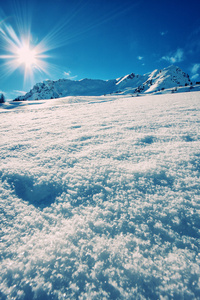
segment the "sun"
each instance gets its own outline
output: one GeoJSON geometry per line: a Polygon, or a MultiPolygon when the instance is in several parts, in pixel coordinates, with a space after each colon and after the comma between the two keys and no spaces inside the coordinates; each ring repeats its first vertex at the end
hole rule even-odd
{"type": "Polygon", "coordinates": [[[19,64],[24,64],[26,69],[31,68],[37,63],[37,54],[35,50],[30,48],[30,46],[28,45],[22,45],[22,47],[18,48],[17,51],[18,60],[19,64]]]}
{"type": "Polygon", "coordinates": [[[4,77],[12,74],[16,69],[20,69],[24,74],[24,82],[29,81],[30,80],[33,84],[35,75],[41,74],[45,74],[49,75],[48,69],[50,68],[50,63],[45,60],[51,57],[45,53],[49,50],[44,41],[43,40],[38,43],[34,43],[32,37],[29,27],[27,29],[25,33],[21,31],[17,34],[13,27],[5,22],[3,22],[0,27],[0,42],[1,48],[5,50],[5,54],[0,55],[0,59],[4,59],[4,77]]]}

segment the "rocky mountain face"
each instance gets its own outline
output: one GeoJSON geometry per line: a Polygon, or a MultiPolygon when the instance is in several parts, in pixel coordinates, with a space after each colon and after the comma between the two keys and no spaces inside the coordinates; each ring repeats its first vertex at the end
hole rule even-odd
{"type": "Polygon", "coordinates": [[[143,75],[137,75],[133,73],[120,78],[106,81],[102,80],[85,79],[77,81],[66,79],[59,79],[58,81],[54,81],[48,80],[41,83],[37,83],[28,93],[15,99],[15,101],[49,99],[59,98],[69,96],[98,96],[108,94],[141,94],[156,93],[156,92],[174,88],[181,86],[185,86],[192,85],[189,76],[185,73],[179,68],[173,65],[161,70],[154,70],[153,72],[143,75]]]}

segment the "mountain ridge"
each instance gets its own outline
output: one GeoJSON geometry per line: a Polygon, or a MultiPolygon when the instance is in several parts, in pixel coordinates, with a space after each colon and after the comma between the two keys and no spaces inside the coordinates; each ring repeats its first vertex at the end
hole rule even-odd
{"type": "Polygon", "coordinates": [[[189,75],[184,72],[178,67],[172,65],[168,67],[160,70],[157,69],[152,72],[142,75],[132,73],[124,76],[117,79],[106,80],[96,79],[89,79],[87,78],[76,81],[77,80],[64,79],[60,79],[56,81],[49,80],[39,83],[35,84],[31,90],[24,95],[13,100],[15,101],[33,100],[46,99],[51,99],[64,97],[69,96],[99,96],[109,94],[132,94],[136,95],[158,93],[156,92],[174,88],[174,91],[177,87],[184,86],[192,86],[192,83],[189,77],[189,75]]]}

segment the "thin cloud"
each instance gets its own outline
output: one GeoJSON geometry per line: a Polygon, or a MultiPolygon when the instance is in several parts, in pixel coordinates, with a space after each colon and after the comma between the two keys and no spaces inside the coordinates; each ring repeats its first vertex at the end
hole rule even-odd
{"type": "Polygon", "coordinates": [[[173,53],[171,53],[168,55],[162,57],[162,60],[164,60],[168,61],[173,64],[179,62],[183,61],[184,59],[184,52],[183,50],[179,48],[180,49],[175,50],[177,51],[173,53]]]}
{"type": "Polygon", "coordinates": [[[193,65],[191,69],[191,73],[193,74],[191,78],[193,80],[197,80],[195,79],[199,78],[199,76],[200,76],[198,72],[200,68],[200,64],[197,63],[193,65]]]}
{"type": "Polygon", "coordinates": [[[66,76],[70,76],[71,71],[70,73],[70,71],[66,72],[64,70],[63,75],[66,76]]]}
{"type": "Polygon", "coordinates": [[[68,72],[64,71],[63,74],[66,78],[67,76],[67,79],[73,80],[73,79],[77,78],[77,75],[73,76],[71,76],[71,71],[66,71],[68,72]]]}
{"type": "Polygon", "coordinates": [[[15,93],[16,95],[16,93],[21,95],[25,95],[27,92],[26,91],[14,90],[13,93],[15,93]]]}
{"type": "Polygon", "coordinates": [[[169,32],[167,31],[163,31],[159,33],[161,34],[159,35],[163,36],[167,34],[169,32]]]}
{"type": "Polygon", "coordinates": [[[137,58],[138,60],[142,60],[144,58],[142,56],[138,56],[137,58]]]}
{"type": "Polygon", "coordinates": [[[191,78],[192,80],[196,80],[199,76],[198,72],[197,74],[193,75],[191,78]]]}
{"type": "Polygon", "coordinates": [[[200,67],[200,64],[194,64],[191,70],[192,73],[195,74],[197,73],[200,67]]]}

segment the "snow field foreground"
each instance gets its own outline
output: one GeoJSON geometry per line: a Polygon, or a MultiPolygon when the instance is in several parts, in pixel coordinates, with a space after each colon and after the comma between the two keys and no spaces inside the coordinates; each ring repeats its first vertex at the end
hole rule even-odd
{"type": "Polygon", "coordinates": [[[0,299],[181,299],[200,299],[200,194],[199,189],[200,157],[199,136],[200,114],[200,92],[182,94],[151,96],[133,98],[103,97],[81,97],[5,105],[0,108],[1,159],[0,170],[1,230],[1,254],[0,299]]]}

